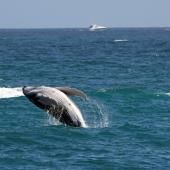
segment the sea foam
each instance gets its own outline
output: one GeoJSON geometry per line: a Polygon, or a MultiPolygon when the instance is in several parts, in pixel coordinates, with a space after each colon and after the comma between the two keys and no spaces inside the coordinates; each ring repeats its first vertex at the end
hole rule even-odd
{"type": "Polygon", "coordinates": [[[24,96],[23,92],[22,91],[22,87],[8,88],[4,87],[0,87],[0,96],[1,100],[3,98],[10,98],[24,96]]]}

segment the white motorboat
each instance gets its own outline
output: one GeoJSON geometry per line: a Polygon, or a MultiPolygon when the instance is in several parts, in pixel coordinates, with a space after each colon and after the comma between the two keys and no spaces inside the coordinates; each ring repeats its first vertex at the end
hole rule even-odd
{"type": "Polygon", "coordinates": [[[107,29],[107,27],[94,24],[90,26],[89,29],[90,31],[94,31],[107,29]]]}

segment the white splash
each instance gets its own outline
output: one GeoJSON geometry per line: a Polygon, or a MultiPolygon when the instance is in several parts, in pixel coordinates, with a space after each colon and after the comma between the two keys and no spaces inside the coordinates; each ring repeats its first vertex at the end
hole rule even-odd
{"type": "Polygon", "coordinates": [[[59,126],[57,125],[62,125],[62,123],[61,123],[54,117],[48,113],[47,114],[48,119],[47,117],[48,124],[53,125],[59,126]]]}
{"type": "Polygon", "coordinates": [[[10,98],[24,96],[23,92],[22,91],[22,87],[8,88],[4,87],[0,87],[0,96],[1,100],[3,98],[10,98]]]}
{"type": "Polygon", "coordinates": [[[108,114],[105,110],[103,105],[98,103],[96,100],[89,98],[88,97],[89,110],[91,110],[90,117],[88,119],[87,123],[90,128],[102,128],[109,127],[109,119],[108,114]]]}
{"type": "Polygon", "coordinates": [[[118,39],[114,40],[114,42],[128,42],[128,40],[126,39],[118,39]]]}

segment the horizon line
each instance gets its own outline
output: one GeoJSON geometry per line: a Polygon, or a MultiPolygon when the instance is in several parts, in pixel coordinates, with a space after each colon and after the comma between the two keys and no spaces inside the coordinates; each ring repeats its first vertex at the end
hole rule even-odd
{"type": "MultiPolygon", "coordinates": [[[[0,26],[0,29],[87,29],[90,27],[3,27],[1,28],[0,26]]],[[[108,29],[111,28],[109,29],[120,28],[170,28],[170,26],[122,26],[118,27],[120,26],[116,26],[114,27],[108,27],[108,29]]]]}

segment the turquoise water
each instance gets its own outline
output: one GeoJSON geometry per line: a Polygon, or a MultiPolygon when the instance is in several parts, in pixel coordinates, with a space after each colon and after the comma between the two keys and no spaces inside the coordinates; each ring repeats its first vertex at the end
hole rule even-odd
{"type": "Polygon", "coordinates": [[[38,169],[46,170],[57,169],[79,170],[96,169],[169,169],[170,167],[170,31],[162,28],[138,29],[118,28],[104,31],[95,32],[91,32],[85,29],[58,29],[0,30],[0,169],[27,169],[31,170],[38,169]],[[59,125],[53,120],[43,111],[31,103],[22,94],[21,87],[24,86],[38,86],[42,85],[51,86],[68,86],[77,88],[85,92],[89,96],[87,101],[82,100],[77,97],[72,98],[80,108],[89,127],[87,128],[76,128],[59,125]]]}

